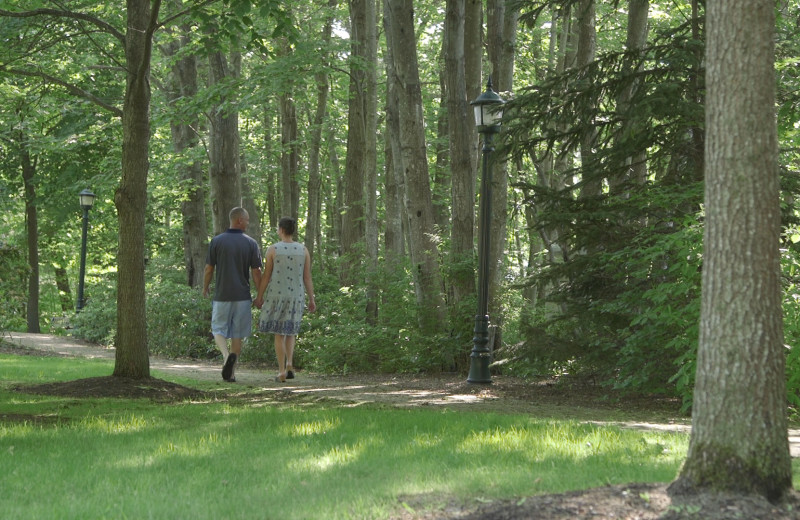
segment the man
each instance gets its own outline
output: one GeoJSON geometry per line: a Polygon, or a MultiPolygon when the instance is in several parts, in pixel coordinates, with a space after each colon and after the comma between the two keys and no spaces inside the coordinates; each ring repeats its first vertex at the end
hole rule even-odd
{"type": "Polygon", "coordinates": [[[217,346],[222,353],[224,362],[222,376],[225,381],[235,382],[234,369],[241,352],[244,339],[250,336],[252,328],[252,304],[249,279],[251,275],[257,288],[260,283],[262,263],[259,247],[256,241],[244,233],[249,222],[248,212],[239,206],[229,212],[230,229],[212,238],[209,246],[204,274],[203,297],[208,296],[210,283],[216,269],[214,297],[212,303],[212,331],[217,346]],[[229,353],[227,343],[227,339],[231,340],[229,353]]]}

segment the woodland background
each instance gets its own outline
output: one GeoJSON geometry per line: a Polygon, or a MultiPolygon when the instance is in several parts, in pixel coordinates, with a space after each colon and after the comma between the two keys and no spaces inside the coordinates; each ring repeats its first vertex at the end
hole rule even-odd
{"type": "MultiPolygon", "coordinates": [[[[276,221],[286,214],[300,219],[300,239],[311,251],[319,312],[307,316],[299,341],[298,366],[337,373],[467,370],[476,305],[475,280],[480,142],[468,103],[482,92],[490,75],[495,89],[508,101],[492,169],[493,199],[490,315],[493,327],[494,370],[525,377],[573,376],[625,391],[676,396],[691,404],[698,331],[703,225],[704,1],[584,0],[552,2],[363,0],[315,2],[184,1],[144,2],[156,13],[149,66],[149,163],[134,165],[124,155],[126,72],[134,54],[123,2],[0,1],[0,288],[0,330],[61,331],[110,345],[119,340],[119,305],[136,301],[119,295],[122,258],[139,257],[146,299],[146,335],[133,336],[153,354],[205,357],[217,355],[208,332],[210,302],[199,295],[208,238],[227,227],[227,210],[242,203],[252,215],[249,233],[265,247],[276,239],[276,221]],[[121,221],[128,168],[145,174],[142,250],[123,250],[121,221]],[[99,196],[90,214],[86,308],[74,314],[82,218],[76,194],[87,187],[99,196]]],[[[777,1],[776,79],[783,217],[782,252],[787,379],[790,403],[800,405],[800,292],[797,204],[800,137],[800,1],[777,1]]],[[[256,335],[245,350],[245,359],[269,360],[272,340],[256,335]]]]}

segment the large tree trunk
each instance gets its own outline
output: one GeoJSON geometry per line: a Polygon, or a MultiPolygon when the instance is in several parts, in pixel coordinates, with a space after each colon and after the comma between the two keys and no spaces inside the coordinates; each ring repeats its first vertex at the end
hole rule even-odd
{"type": "Polygon", "coordinates": [[[60,305],[62,312],[67,312],[74,309],[74,303],[72,300],[72,294],[66,269],[60,265],[55,265],[54,270],[56,285],[58,289],[60,305]]]}
{"type": "Polygon", "coordinates": [[[40,276],[38,238],[38,218],[36,202],[36,192],[34,182],[34,178],[36,171],[36,165],[27,148],[27,138],[23,135],[21,139],[22,146],[21,151],[22,172],[25,194],[25,208],[29,273],[28,274],[28,292],[26,316],[28,333],[40,333],[39,310],[39,280],[40,276]]]}
{"type": "Polygon", "coordinates": [[[775,3],[768,0],[754,0],[737,2],[709,2],[707,8],[706,88],[706,140],[705,225],[700,328],[691,438],[688,455],[678,480],[670,488],[674,494],[702,489],[760,494],[771,500],[779,500],[793,485],[788,441],[779,255],[780,219],[777,133],[775,115],[774,53],[775,3]]]}
{"type": "Polygon", "coordinates": [[[155,0],[151,6],[150,0],[127,0],[127,31],[125,41],[127,78],[123,114],[122,178],[115,195],[115,203],[119,218],[117,329],[114,376],[141,379],[150,377],[146,326],[144,265],[145,251],[145,224],[149,162],[150,121],[149,117],[150,97],[150,85],[149,76],[153,33],[156,29],[160,0],[155,0]]]}
{"type": "Polygon", "coordinates": [[[451,200],[450,193],[452,180],[450,171],[449,118],[447,111],[447,99],[448,95],[446,86],[445,69],[446,64],[444,55],[445,37],[440,61],[444,62],[439,68],[440,103],[436,116],[436,132],[437,138],[433,144],[434,163],[432,169],[432,174],[434,217],[437,227],[443,236],[450,232],[450,204],[451,200]]]}
{"type": "MultiPolygon", "coordinates": [[[[315,244],[319,243],[317,238],[320,233],[321,221],[321,194],[320,155],[322,143],[322,131],[327,112],[328,98],[330,88],[326,71],[320,71],[314,76],[317,89],[317,103],[313,122],[309,134],[309,167],[308,190],[308,209],[306,225],[305,245],[313,259],[315,244]]],[[[320,37],[323,47],[329,43],[332,35],[333,19],[332,13],[326,20],[320,37]]],[[[333,12],[339,0],[328,0],[328,8],[333,12]]],[[[326,50],[323,59],[323,64],[327,66],[330,58],[326,50]]]]}
{"type": "MultiPolygon", "coordinates": [[[[578,38],[576,62],[577,69],[585,69],[595,60],[596,50],[596,9],[594,0],[581,0],[577,5],[577,22],[578,38]]],[[[580,193],[581,198],[593,198],[602,195],[602,179],[597,175],[592,173],[594,169],[594,150],[597,136],[597,132],[593,125],[588,125],[581,138],[580,153],[583,176],[582,180],[583,184],[580,193]]],[[[587,113],[591,112],[594,107],[587,107],[587,113]]],[[[581,75],[585,78],[586,71],[581,75]]]]}
{"type": "MultiPolygon", "coordinates": [[[[491,220],[492,224],[490,247],[489,294],[489,314],[493,326],[496,326],[493,345],[488,345],[491,350],[498,349],[502,342],[502,326],[504,319],[504,312],[501,295],[501,286],[505,271],[506,225],[508,218],[508,166],[506,162],[493,161],[491,178],[492,186],[491,220]]],[[[493,83],[498,92],[511,91],[513,86],[514,62],[516,50],[516,39],[518,12],[509,8],[505,0],[488,0],[487,5],[487,31],[488,53],[491,65],[493,83]]]]}
{"type": "Polygon", "coordinates": [[[280,97],[281,119],[281,171],[280,194],[280,216],[296,218],[298,209],[294,203],[297,181],[299,156],[298,154],[297,133],[298,126],[294,98],[289,94],[285,94],[280,97]]]}
{"type": "MultiPolygon", "coordinates": [[[[211,203],[213,222],[213,230],[215,235],[225,231],[229,225],[229,210],[242,205],[241,179],[239,166],[238,112],[230,108],[230,104],[223,99],[218,106],[213,107],[211,111],[210,159],[209,172],[211,187],[211,203]]],[[[229,77],[235,77],[234,67],[222,52],[217,52],[209,56],[209,69],[210,83],[214,85],[221,84],[229,77]]]]}
{"type": "MultiPolygon", "coordinates": [[[[483,86],[482,78],[483,48],[483,0],[464,0],[464,51],[466,88],[468,101],[474,100],[481,94],[483,86]]],[[[476,166],[478,161],[478,148],[479,138],[476,131],[473,141],[473,155],[476,166]]]]}
{"type": "MultiPolygon", "coordinates": [[[[271,232],[275,230],[280,217],[279,210],[280,212],[279,203],[276,194],[279,192],[276,172],[279,171],[270,164],[267,171],[266,188],[266,214],[263,220],[271,232]]],[[[264,121],[263,125],[264,131],[263,141],[265,150],[269,151],[274,148],[273,141],[273,134],[272,130],[277,127],[278,123],[273,115],[275,111],[267,102],[264,107],[264,121]]]]}
{"type": "MultiPolygon", "coordinates": [[[[384,237],[386,265],[388,270],[393,271],[405,255],[405,245],[403,225],[404,219],[403,214],[404,180],[402,156],[399,138],[399,118],[398,111],[397,88],[394,82],[388,81],[387,86],[385,113],[386,113],[385,136],[385,230],[384,237]]],[[[395,76],[391,48],[387,48],[385,60],[386,74],[387,79],[395,76]]]]}
{"type": "MultiPolygon", "coordinates": [[[[185,121],[172,120],[171,131],[174,151],[181,157],[192,157],[190,162],[181,161],[178,170],[182,185],[186,191],[181,203],[181,211],[183,219],[183,233],[184,261],[188,286],[197,288],[202,286],[208,235],[206,208],[206,182],[203,162],[199,156],[199,116],[194,116],[185,121]]],[[[193,98],[197,92],[197,61],[195,56],[186,54],[175,62],[170,75],[170,88],[167,94],[170,102],[193,98]]],[[[188,44],[188,38],[184,36],[161,49],[166,55],[173,56],[188,44]]],[[[182,29],[183,35],[188,34],[190,28],[185,25],[182,29]]]]}
{"type": "Polygon", "coordinates": [[[360,269],[363,255],[360,249],[365,237],[365,190],[367,159],[367,143],[366,139],[367,125],[366,105],[367,99],[366,68],[368,61],[367,49],[370,45],[368,39],[368,0],[352,0],[350,4],[351,36],[351,47],[347,149],[344,184],[345,194],[342,221],[341,247],[343,259],[341,264],[340,283],[346,286],[352,285],[362,280],[360,269]]]}
{"type": "Polygon", "coordinates": [[[423,108],[417,56],[412,0],[386,0],[384,12],[387,39],[387,43],[391,48],[395,76],[387,79],[395,84],[398,102],[399,139],[405,176],[405,203],[407,212],[409,243],[417,297],[420,310],[419,319],[422,333],[432,333],[440,329],[446,318],[438,259],[438,251],[426,150],[423,108]]]}
{"type": "MultiPolygon", "coordinates": [[[[631,120],[632,110],[631,101],[640,86],[640,82],[632,77],[639,67],[635,65],[638,61],[638,53],[644,49],[647,41],[648,30],[649,0],[629,0],[628,23],[626,42],[626,50],[632,55],[625,60],[624,68],[632,76],[627,86],[620,94],[617,99],[617,111],[623,119],[622,126],[615,141],[619,143],[626,135],[636,134],[636,130],[631,120]]],[[[626,159],[628,169],[621,175],[609,178],[610,192],[619,193],[626,182],[645,183],[647,172],[647,151],[643,150],[626,159]]]]}
{"type": "MultiPolygon", "coordinates": [[[[451,169],[451,196],[452,216],[450,262],[451,297],[450,306],[456,309],[460,302],[475,293],[474,237],[476,192],[475,187],[477,163],[473,148],[476,134],[474,117],[467,96],[465,65],[464,38],[465,0],[448,0],[446,6],[444,39],[446,102],[449,132],[449,150],[451,169]]],[[[468,337],[472,322],[469,318],[463,323],[468,337]]],[[[462,326],[460,318],[457,326],[462,326]]]]}
{"type": "Polygon", "coordinates": [[[366,131],[365,136],[366,153],[365,160],[366,187],[365,224],[365,241],[367,257],[367,287],[366,318],[369,324],[377,324],[379,310],[378,297],[380,290],[377,279],[378,274],[379,238],[377,206],[377,183],[378,179],[377,162],[377,120],[378,84],[377,80],[378,54],[378,21],[376,0],[366,0],[366,35],[365,64],[366,68],[365,116],[366,131]]]}

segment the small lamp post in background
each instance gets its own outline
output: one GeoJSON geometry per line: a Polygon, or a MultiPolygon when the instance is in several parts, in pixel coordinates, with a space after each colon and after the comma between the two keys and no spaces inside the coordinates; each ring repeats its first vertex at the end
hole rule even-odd
{"type": "Polygon", "coordinates": [[[489,327],[488,302],[489,265],[491,226],[491,202],[492,196],[490,158],[493,149],[492,142],[493,134],[499,133],[504,101],[492,88],[491,76],[489,77],[486,91],[473,101],[477,131],[483,136],[483,145],[482,149],[483,159],[480,199],[478,266],[478,303],[468,379],[468,383],[492,383],[489,368],[491,354],[488,344],[488,331],[489,327]]]}
{"type": "Polygon", "coordinates": [[[86,253],[89,213],[96,195],[87,189],[83,189],[79,194],[80,205],[83,210],[82,239],[81,248],[80,267],[77,306],[77,312],[81,311],[84,306],[84,287],[86,260],[86,253]]]}

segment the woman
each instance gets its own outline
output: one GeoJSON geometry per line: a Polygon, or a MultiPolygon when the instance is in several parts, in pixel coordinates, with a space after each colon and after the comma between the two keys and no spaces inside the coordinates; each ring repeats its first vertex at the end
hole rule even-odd
{"type": "Polygon", "coordinates": [[[299,332],[305,304],[305,292],[309,295],[308,310],[313,313],[316,309],[312,278],[310,254],[305,246],[292,240],[296,229],[296,221],[288,216],[279,220],[278,233],[281,240],[267,249],[264,270],[258,285],[257,295],[254,303],[261,311],[258,327],[259,331],[274,334],[275,348],[279,372],[274,381],[281,382],[294,378],[293,355],[296,337],[299,332]]]}

